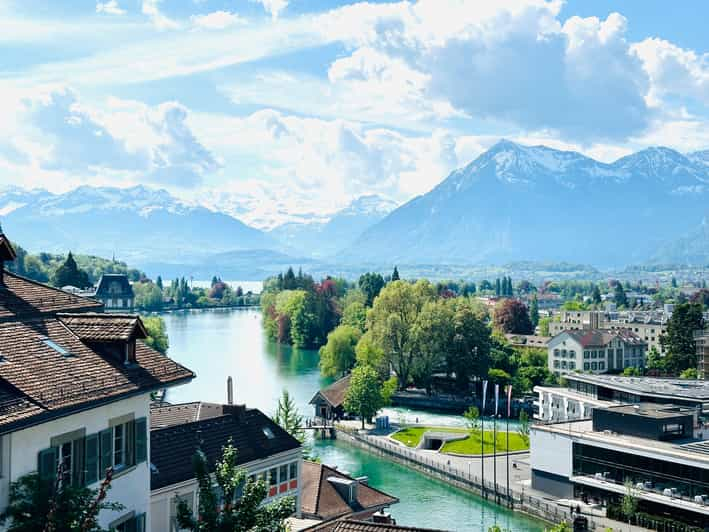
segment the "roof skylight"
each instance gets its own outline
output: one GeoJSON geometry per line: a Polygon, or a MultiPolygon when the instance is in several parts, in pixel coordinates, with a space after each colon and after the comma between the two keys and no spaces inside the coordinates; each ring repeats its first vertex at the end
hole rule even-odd
{"type": "Polygon", "coordinates": [[[270,427],[263,427],[262,430],[263,434],[269,439],[273,439],[276,437],[270,427]]]}
{"type": "Polygon", "coordinates": [[[40,337],[40,339],[44,344],[60,354],[65,357],[69,357],[72,356],[72,353],[62,347],[52,340],[47,337],[40,337]]]}

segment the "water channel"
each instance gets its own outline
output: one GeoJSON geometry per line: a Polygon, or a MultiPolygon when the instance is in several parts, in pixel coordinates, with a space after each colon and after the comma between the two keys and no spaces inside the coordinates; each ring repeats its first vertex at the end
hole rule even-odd
{"type": "MultiPolygon", "coordinates": [[[[317,351],[297,350],[268,341],[262,329],[260,311],[256,309],[182,311],[164,314],[170,342],[170,356],[196,372],[198,377],[189,384],[168,390],[167,400],[172,402],[204,401],[226,403],[226,380],[229,375],[234,379],[235,401],[272,414],[283,389],[288,389],[302,414],[313,415],[308,403],[316,391],[330,382],[319,375],[317,351]]],[[[399,524],[415,525],[452,530],[488,531],[488,527],[496,523],[503,529],[523,532],[544,530],[539,522],[488,503],[477,497],[339,441],[318,441],[313,442],[313,452],[325,463],[334,465],[356,476],[367,475],[372,486],[398,497],[401,502],[390,509],[399,524]]],[[[385,412],[394,420],[413,422],[418,417],[420,422],[435,425],[463,425],[462,417],[392,408],[385,412]]]]}

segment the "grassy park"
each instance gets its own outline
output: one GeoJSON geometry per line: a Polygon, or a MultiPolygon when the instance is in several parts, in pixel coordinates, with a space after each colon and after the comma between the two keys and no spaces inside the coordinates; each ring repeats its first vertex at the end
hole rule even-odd
{"type": "MultiPolygon", "coordinates": [[[[445,427],[409,427],[401,430],[392,435],[392,438],[409,447],[417,447],[425,432],[431,431],[452,433],[456,434],[469,433],[468,437],[462,440],[446,442],[440,452],[449,453],[479,455],[482,447],[481,438],[482,432],[478,430],[472,432],[468,429],[445,427]]],[[[527,450],[529,446],[517,431],[509,431],[509,451],[527,450]]],[[[487,429],[484,433],[485,454],[493,454],[493,431],[487,429]]],[[[497,431],[497,452],[505,452],[507,448],[507,434],[503,431],[497,431]]]]}

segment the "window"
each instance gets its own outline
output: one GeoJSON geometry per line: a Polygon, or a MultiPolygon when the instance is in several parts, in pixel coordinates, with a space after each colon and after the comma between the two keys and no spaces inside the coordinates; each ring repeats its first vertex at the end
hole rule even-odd
{"type": "Polygon", "coordinates": [[[291,481],[292,480],[297,479],[298,462],[294,462],[292,463],[291,463],[289,467],[290,473],[289,477],[291,481]]]}
{"type": "Polygon", "coordinates": [[[125,439],[123,435],[124,431],[124,425],[118,425],[113,428],[113,463],[114,467],[120,467],[124,465],[125,451],[125,439]]]}
{"type": "Polygon", "coordinates": [[[190,492],[185,494],[176,496],[171,499],[170,508],[170,532],[178,532],[185,529],[179,528],[177,521],[177,510],[180,502],[184,502],[190,510],[194,511],[194,492],[190,492]]]}
{"type": "Polygon", "coordinates": [[[561,361],[561,367],[562,369],[566,369],[567,367],[567,363],[564,359],[564,361],[561,361]]]}
{"type": "Polygon", "coordinates": [[[553,363],[553,367],[555,368],[559,368],[560,364],[560,361],[558,360],[554,360],[553,363]]]}
{"type": "Polygon", "coordinates": [[[592,359],[596,359],[597,357],[597,351],[593,350],[592,352],[591,350],[591,357],[592,359]]]}
{"type": "Polygon", "coordinates": [[[587,362],[585,362],[584,365],[584,370],[587,371],[590,369],[590,364],[587,362]]]}
{"type": "Polygon", "coordinates": [[[115,521],[109,525],[109,530],[117,532],[146,532],[146,515],[144,514],[135,515],[132,513],[127,516],[115,521]]]}
{"type": "Polygon", "coordinates": [[[277,468],[271,468],[269,472],[269,485],[272,486],[276,485],[278,482],[278,476],[277,478],[278,473],[277,468]]]}
{"type": "Polygon", "coordinates": [[[684,427],[682,424],[674,423],[663,424],[663,433],[670,435],[684,435],[684,427]]]}
{"type": "Polygon", "coordinates": [[[590,351],[584,351],[584,357],[585,359],[589,359],[590,357],[590,351]]]}
{"type": "Polygon", "coordinates": [[[44,344],[63,356],[68,357],[72,356],[72,353],[62,347],[47,337],[43,336],[39,338],[44,344]]]}
{"type": "Polygon", "coordinates": [[[559,349],[554,349],[553,353],[555,357],[557,357],[561,354],[560,353],[559,349]]]}
{"type": "Polygon", "coordinates": [[[575,368],[575,362],[571,361],[570,361],[568,365],[568,366],[570,370],[574,370],[575,368]]]}
{"type": "Polygon", "coordinates": [[[598,364],[598,369],[602,371],[606,370],[605,369],[605,363],[604,361],[600,361],[598,364]]]}
{"type": "Polygon", "coordinates": [[[576,355],[575,350],[570,350],[569,353],[569,357],[571,358],[575,358],[576,355]]]}

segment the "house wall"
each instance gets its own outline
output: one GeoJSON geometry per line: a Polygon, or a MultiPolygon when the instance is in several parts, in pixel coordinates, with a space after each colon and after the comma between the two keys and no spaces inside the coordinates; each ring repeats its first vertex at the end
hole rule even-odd
{"type": "MultiPolygon", "coordinates": [[[[133,414],[136,420],[141,417],[149,418],[150,394],[138,396],[65,417],[5,435],[1,438],[2,452],[2,476],[0,480],[0,510],[4,510],[8,504],[9,484],[25,475],[37,471],[39,452],[50,447],[50,438],[85,428],[87,436],[108,428],[110,419],[133,414]]],[[[149,515],[150,483],[149,460],[118,473],[114,478],[108,497],[109,501],[122,503],[126,509],[117,512],[105,510],[99,515],[99,524],[105,528],[113,521],[133,511],[137,514],[146,513],[146,526],[150,526],[149,515]]],[[[147,437],[148,457],[150,441],[147,437]]],[[[98,483],[89,487],[97,488],[98,483]]]]}
{"type": "MultiPolygon", "coordinates": [[[[197,507],[198,501],[198,484],[195,478],[190,480],[151,491],[150,495],[151,525],[149,529],[153,532],[172,532],[170,520],[171,504],[178,497],[192,497],[193,503],[193,509],[197,507]]],[[[240,466],[248,471],[250,475],[258,475],[271,469],[297,461],[298,465],[297,479],[298,479],[297,487],[286,492],[266,499],[265,504],[286,496],[296,496],[296,515],[300,517],[301,499],[302,453],[301,448],[290,451],[272,456],[266,459],[247,463],[240,466]]]]}
{"type": "Polygon", "coordinates": [[[532,426],[530,430],[530,456],[532,479],[532,488],[559,497],[573,497],[573,486],[569,479],[572,475],[573,467],[572,441],[571,437],[536,429],[532,426]]]}

